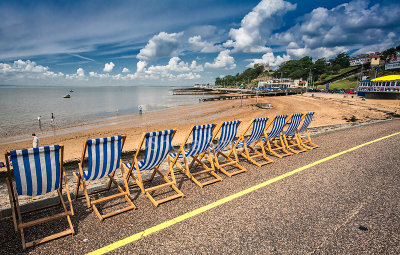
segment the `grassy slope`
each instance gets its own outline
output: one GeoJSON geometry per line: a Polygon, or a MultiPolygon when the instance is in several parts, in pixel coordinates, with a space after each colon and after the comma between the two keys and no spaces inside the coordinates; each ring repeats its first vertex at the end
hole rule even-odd
{"type": "MultiPolygon", "coordinates": [[[[355,88],[358,86],[356,81],[353,79],[346,79],[332,83],[330,83],[329,89],[344,89],[355,88]]],[[[326,87],[325,85],[321,85],[317,87],[320,88],[325,89],[326,87]]]]}

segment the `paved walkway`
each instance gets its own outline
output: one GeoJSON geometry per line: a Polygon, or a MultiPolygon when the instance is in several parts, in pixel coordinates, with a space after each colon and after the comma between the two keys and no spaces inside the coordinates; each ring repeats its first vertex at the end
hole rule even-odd
{"type": "MultiPolygon", "coordinates": [[[[400,248],[400,166],[400,134],[386,137],[400,131],[400,119],[377,124],[355,128],[318,137],[313,140],[322,148],[277,160],[275,163],[259,168],[243,162],[249,172],[230,178],[223,176],[224,181],[201,189],[180,174],[178,179],[180,187],[187,197],[172,201],[155,208],[148,199],[141,195],[136,187],[131,189],[131,195],[137,207],[136,212],[128,212],[100,222],[91,209],[87,209],[83,201],[74,202],[75,215],[73,219],[76,235],[62,238],[27,250],[30,254],[76,254],[105,252],[105,247],[115,254],[248,254],[400,254],[400,248]]],[[[14,232],[10,218],[0,220],[0,254],[21,253],[20,235],[14,232]]],[[[26,233],[28,240],[55,228],[67,226],[62,220],[57,226],[47,225],[26,233]]]]}

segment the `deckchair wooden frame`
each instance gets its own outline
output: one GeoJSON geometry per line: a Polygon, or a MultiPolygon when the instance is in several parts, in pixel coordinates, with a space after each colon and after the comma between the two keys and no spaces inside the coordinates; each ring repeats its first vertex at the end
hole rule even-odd
{"type": "MultiPolygon", "coordinates": [[[[121,166],[123,162],[120,162],[120,167],[124,183],[125,191],[121,188],[117,181],[113,178],[115,174],[118,169],[113,172],[108,176],[110,180],[106,188],[97,190],[90,192],[87,191],[87,185],[83,173],[83,165],[87,149],[87,140],[84,144],[83,149],[81,161],[78,163],[79,169],[79,175],[78,177],[74,171],[73,174],[77,182],[75,193],[75,198],[76,200],[81,197],[85,197],[86,199],[87,207],[89,208],[92,206],[95,213],[100,220],[101,221],[112,216],[131,210],[135,210],[135,206],[129,197],[130,194],[126,179],[124,170],[121,166]],[[98,211],[97,204],[99,204],[119,197],[124,197],[129,206],[111,212],[103,215],[98,211]],[[119,192],[119,193],[101,198],[96,200],[91,200],[89,196],[90,195],[107,191],[109,191],[112,183],[115,185],[119,192]],[[82,189],[83,194],[79,194],[79,189],[82,189]]],[[[123,135],[121,137],[121,153],[127,136],[123,135]]]]}
{"type": "MultiPolygon", "coordinates": [[[[210,150],[208,148],[201,153],[200,154],[191,156],[192,160],[190,164],[188,164],[187,159],[184,148],[188,140],[194,129],[195,125],[193,125],[190,129],[189,133],[185,137],[176,155],[172,160],[172,167],[170,172],[175,171],[173,168],[176,165],[179,169],[181,171],[191,180],[195,183],[201,188],[207,185],[221,181],[223,179],[215,172],[215,168],[210,150]],[[216,179],[214,179],[204,182],[202,182],[194,177],[201,174],[208,174],[216,179]],[[201,165],[204,169],[204,170],[193,173],[190,172],[190,170],[196,162],[196,164],[194,167],[201,165]],[[183,167],[178,161],[181,152],[184,163],[183,167]],[[204,158],[210,163],[210,168],[200,160],[204,158]]],[[[172,158],[169,153],[168,157],[172,158]]],[[[212,129],[214,131],[215,124],[212,129]]],[[[210,144],[213,142],[211,140],[210,144]]]]}
{"type": "Polygon", "coordinates": [[[63,164],[64,146],[59,144],[61,153],[60,154],[60,186],[57,191],[59,202],[33,209],[24,211],[21,210],[19,203],[17,191],[14,185],[13,185],[11,169],[9,159],[10,153],[8,150],[5,154],[5,159],[8,175],[6,180],[10,202],[12,211],[12,215],[14,226],[15,231],[20,231],[21,238],[23,250],[30,247],[46,242],[71,234],[74,235],[75,233],[70,217],[74,215],[71,199],[68,186],[66,176],[63,168],[63,164]],[[47,222],[55,220],[66,216],[69,227],[69,229],[30,242],[25,241],[24,229],[30,227],[47,222]],[[41,211],[46,209],[61,205],[64,211],[64,212],[34,220],[26,222],[22,222],[22,214],[26,214],[37,211],[41,211]],[[62,195],[62,183],[64,180],[66,192],[70,210],[67,209],[64,199],[62,195]]]}
{"type": "MultiPolygon", "coordinates": [[[[305,147],[302,146],[301,141],[299,138],[298,133],[298,131],[299,127],[297,127],[292,136],[286,136],[284,131],[282,132],[282,136],[283,138],[287,149],[293,153],[297,154],[308,151],[305,147]]],[[[295,114],[291,114],[287,119],[285,125],[289,125],[292,120],[292,118],[294,115],[295,114]]],[[[301,120],[303,117],[302,115],[301,120]]]]}
{"type": "MultiPolygon", "coordinates": [[[[308,128],[306,128],[304,132],[306,133],[306,138],[301,137],[300,133],[301,127],[299,127],[297,134],[301,143],[302,146],[307,149],[310,150],[317,148],[319,148],[319,146],[311,141],[311,138],[308,131],[308,128]]],[[[303,116],[301,120],[303,121],[303,124],[301,125],[304,125],[304,120],[307,114],[303,114],[303,116]]]]}
{"type": "MultiPolygon", "coordinates": [[[[260,137],[257,141],[253,142],[253,144],[249,146],[246,143],[246,141],[245,136],[247,132],[253,124],[255,120],[256,119],[253,119],[239,137],[235,145],[236,147],[241,140],[243,144],[243,149],[241,150],[237,150],[238,153],[252,163],[260,167],[267,164],[275,162],[273,160],[268,157],[267,157],[266,153],[265,148],[261,140],[262,134],[260,137]],[[259,158],[261,157],[267,162],[260,163],[254,160],[255,158],[259,158]],[[254,148],[257,144],[261,148],[261,152],[254,148]],[[253,153],[253,155],[250,154],[253,153]]],[[[227,156],[229,157],[232,152],[229,152],[227,156]]],[[[264,131],[262,132],[265,132],[265,128],[264,131]]]]}
{"type": "MultiPolygon", "coordinates": [[[[211,143],[211,147],[216,168],[229,177],[233,177],[232,176],[240,173],[247,172],[247,169],[240,165],[237,153],[236,148],[238,141],[234,142],[233,140],[231,143],[231,148],[229,152],[228,153],[230,156],[233,152],[234,158],[234,159],[227,155],[222,151],[220,151],[216,153],[214,147],[211,143]],[[229,172],[223,167],[231,166],[234,165],[239,169],[237,171],[233,171],[229,172]],[[224,163],[221,163],[217,157],[222,156],[228,162],[224,163]]],[[[221,122],[217,127],[212,140],[215,140],[218,134],[222,128],[224,123],[225,122],[221,122]]],[[[241,121],[240,120],[237,125],[238,128],[241,123],[241,121]]]]}
{"type": "Polygon", "coordinates": [[[265,140],[263,145],[264,145],[269,153],[279,158],[281,158],[292,155],[292,153],[287,150],[286,147],[283,136],[283,127],[279,135],[279,138],[275,137],[270,139],[268,137],[268,133],[267,131],[269,127],[273,124],[277,116],[273,117],[275,118],[272,118],[265,128],[264,133],[265,140]]]}
{"type": "MultiPolygon", "coordinates": [[[[139,162],[138,157],[141,149],[146,138],[146,134],[145,132],[136,152],[133,157],[132,163],[129,169],[124,163],[122,168],[125,168],[127,172],[127,182],[131,176],[135,182],[134,184],[138,185],[140,189],[142,194],[146,195],[150,200],[156,207],[162,203],[172,200],[177,198],[184,197],[184,194],[178,189],[176,185],[176,181],[174,171],[170,171],[172,170],[172,166],[170,158],[167,155],[168,161],[169,169],[167,173],[171,174],[171,180],[166,176],[159,170],[160,164],[154,167],[153,173],[149,179],[143,180],[142,177],[138,162],[139,162]],[[149,192],[161,189],[166,187],[171,187],[177,194],[167,197],[162,199],[156,200],[149,192]],[[157,172],[161,176],[165,183],[149,188],[145,188],[144,185],[145,182],[151,182],[155,176],[157,172]],[[137,179],[133,173],[133,167],[135,167],[137,175],[137,179]]],[[[173,138],[176,132],[176,129],[173,129],[171,140],[173,138]]]]}

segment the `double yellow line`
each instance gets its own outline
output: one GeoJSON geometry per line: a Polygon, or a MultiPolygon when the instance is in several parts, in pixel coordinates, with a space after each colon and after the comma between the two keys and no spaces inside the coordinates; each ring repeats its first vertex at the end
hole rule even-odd
{"type": "Polygon", "coordinates": [[[349,149],[332,155],[319,160],[307,165],[286,173],[244,190],[199,208],[170,220],[169,220],[140,232],[126,238],[113,243],[94,251],[87,254],[93,255],[104,254],[138,240],[146,236],[164,229],[197,215],[228,202],[252,192],[300,172],[317,165],[350,152],[358,149],[365,146],[400,134],[400,132],[397,132],[390,135],[379,138],[354,147],[349,149]]]}

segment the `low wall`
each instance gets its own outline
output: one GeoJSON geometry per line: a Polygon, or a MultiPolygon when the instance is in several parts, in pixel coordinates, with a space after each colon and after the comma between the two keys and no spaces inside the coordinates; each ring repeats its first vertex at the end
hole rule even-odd
{"type": "Polygon", "coordinates": [[[400,99],[400,93],[382,92],[365,92],[365,98],[370,99],[400,99]]]}

